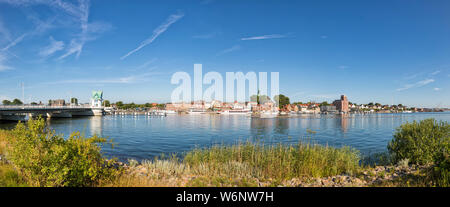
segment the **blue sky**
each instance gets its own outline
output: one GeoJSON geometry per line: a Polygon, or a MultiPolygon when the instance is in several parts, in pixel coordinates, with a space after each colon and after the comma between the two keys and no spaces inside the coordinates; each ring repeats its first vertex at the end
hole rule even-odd
{"type": "Polygon", "coordinates": [[[203,72],[218,71],[225,77],[225,72],[280,72],[280,92],[290,97],[292,101],[331,101],[338,98],[340,94],[346,94],[350,101],[358,103],[379,102],[384,104],[401,103],[405,105],[429,107],[450,107],[450,4],[449,0],[417,1],[412,0],[396,1],[289,1],[223,0],[143,1],[96,0],[88,1],[46,0],[0,0],[0,99],[22,98],[21,82],[25,84],[25,102],[42,101],[46,103],[48,99],[76,97],[83,102],[89,102],[91,90],[103,90],[105,98],[110,100],[141,103],[170,101],[170,94],[176,86],[169,83],[172,73],[179,71],[193,73],[193,64],[203,63],[203,72]]]}

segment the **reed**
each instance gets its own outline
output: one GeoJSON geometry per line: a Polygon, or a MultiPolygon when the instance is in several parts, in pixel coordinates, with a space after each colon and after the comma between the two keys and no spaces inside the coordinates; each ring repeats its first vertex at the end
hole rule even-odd
{"type": "Polygon", "coordinates": [[[355,174],[359,168],[360,155],[358,150],[347,147],[337,148],[307,143],[299,143],[295,145],[287,145],[279,144],[267,146],[259,143],[246,142],[230,146],[221,145],[202,149],[196,149],[186,154],[183,163],[194,169],[201,167],[206,169],[210,174],[219,175],[240,175],[244,174],[259,178],[271,178],[283,180],[298,177],[323,177],[341,174],[355,174]]]}
{"type": "Polygon", "coordinates": [[[299,143],[295,145],[285,145],[281,144],[266,146],[259,143],[246,142],[233,145],[218,145],[207,148],[198,148],[187,152],[181,160],[177,156],[161,159],[145,160],[139,164],[137,170],[123,174],[113,183],[105,186],[258,186],[263,183],[267,186],[276,185],[292,178],[305,178],[324,177],[343,174],[356,174],[360,168],[360,156],[357,150],[347,147],[337,148],[306,143],[299,143]],[[136,175],[143,172],[145,176],[136,175]]]}

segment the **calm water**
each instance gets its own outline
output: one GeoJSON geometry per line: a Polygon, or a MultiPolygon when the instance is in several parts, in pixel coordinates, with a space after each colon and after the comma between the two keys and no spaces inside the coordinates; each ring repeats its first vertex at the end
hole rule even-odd
{"type": "MultiPolygon", "coordinates": [[[[320,144],[327,144],[331,146],[340,146],[345,145],[357,148],[364,154],[386,151],[387,144],[391,139],[396,128],[407,121],[420,120],[428,118],[433,118],[450,122],[450,113],[415,113],[411,114],[380,114],[339,116],[341,115],[303,115],[298,117],[261,119],[237,115],[172,115],[165,117],[123,116],[88,117],[68,119],[53,119],[49,122],[50,126],[58,132],[67,135],[73,131],[82,131],[88,136],[95,134],[105,137],[112,138],[115,144],[114,148],[106,147],[102,150],[108,156],[113,156],[123,160],[130,158],[141,160],[166,153],[175,153],[187,151],[197,146],[202,147],[214,144],[231,144],[241,141],[250,141],[269,143],[294,143],[312,136],[313,141],[320,144]],[[316,132],[311,135],[310,130],[316,132]]],[[[11,128],[13,123],[0,125],[3,128],[11,128]]]]}

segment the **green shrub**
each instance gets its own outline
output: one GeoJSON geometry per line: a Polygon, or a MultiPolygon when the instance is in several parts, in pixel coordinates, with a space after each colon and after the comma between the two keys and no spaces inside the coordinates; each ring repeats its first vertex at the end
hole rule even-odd
{"type": "Polygon", "coordinates": [[[428,164],[432,165],[432,166],[426,175],[434,186],[450,186],[450,160],[449,156],[450,150],[450,127],[448,123],[442,121],[438,122],[433,119],[427,119],[419,122],[406,123],[400,126],[397,130],[392,141],[388,145],[388,149],[392,159],[396,163],[402,160],[408,159],[410,163],[423,165],[428,164]]]}
{"type": "Polygon", "coordinates": [[[103,179],[109,179],[118,172],[113,167],[114,160],[106,161],[101,154],[99,144],[105,143],[106,139],[95,136],[89,138],[85,138],[78,132],[73,133],[65,140],[62,135],[57,135],[54,130],[47,128],[43,119],[39,118],[36,120],[29,120],[27,125],[19,123],[9,137],[8,143],[12,146],[8,148],[8,159],[18,168],[20,172],[28,181],[32,186],[93,186],[103,179]]]}
{"type": "Polygon", "coordinates": [[[450,125],[446,122],[438,122],[433,119],[428,119],[418,122],[406,123],[397,128],[394,138],[387,146],[393,162],[396,163],[403,159],[409,159],[410,163],[415,164],[430,164],[440,162],[444,154],[448,155],[450,139],[450,125]]]}
{"type": "Polygon", "coordinates": [[[433,169],[432,178],[433,181],[436,186],[446,187],[450,187],[450,153],[449,155],[450,149],[448,142],[446,148],[447,150],[439,152],[436,159],[436,163],[433,169]]]}

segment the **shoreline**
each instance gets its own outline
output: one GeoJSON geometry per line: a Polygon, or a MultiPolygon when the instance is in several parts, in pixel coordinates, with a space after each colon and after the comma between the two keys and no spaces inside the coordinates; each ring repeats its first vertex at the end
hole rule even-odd
{"type": "MultiPolygon", "coordinates": [[[[270,178],[263,179],[253,178],[238,178],[232,179],[215,177],[211,179],[205,176],[197,175],[175,175],[169,176],[161,174],[143,164],[139,164],[131,167],[130,164],[121,163],[128,177],[122,179],[128,181],[129,183],[123,181],[105,186],[116,187],[134,187],[138,186],[145,187],[234,187],[393,187],[424,186],[416,180],[424,179],[431,166],[409,165],[405,166],[399,165],[379,165],[363,169],[355,175],[342,174],[324,177],[300,177],[283,180],[278,180],[270,178]]],[[[432,185],[430,182],[428,185],[432,185]]]]}

